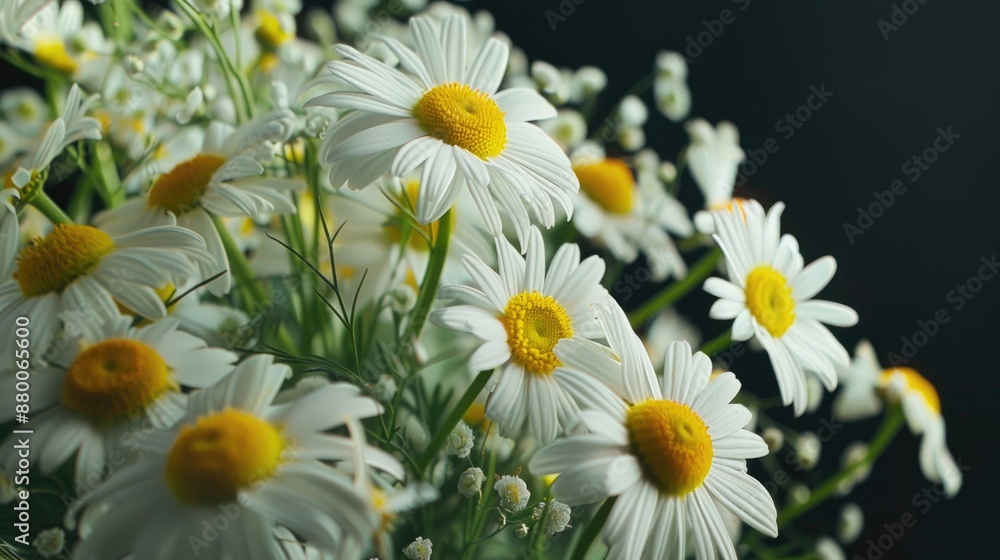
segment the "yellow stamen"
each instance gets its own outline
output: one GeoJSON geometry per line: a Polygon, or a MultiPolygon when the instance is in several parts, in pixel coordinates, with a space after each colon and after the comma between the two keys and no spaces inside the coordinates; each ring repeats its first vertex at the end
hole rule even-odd
{"type": "Polygon", "coordinates": [[[267,12],[263,12],[258,15],[260,23],[255,32],[255,37],[263,48],[272,50],[293,39],[295,35],[285,30],[279,18],[273,14],[267,12]]]}
{"type": "Polygon", "coordinates": [[[214,173],[226,162],[225,158],[213,155],[198,155],[191,159],[179,164],[172,170],[158,179],[149,192],[148,206],[161,208],[179,215],[194,209],[209,187],[209,183],[214,173]]]}
{"type": "Polygon", "coordinates": [[[632,172],[624,162],[618,159],[609,158],[595,163],[588,163],[574,166],[573,169],[579,180],[581,189],[588,197],[609,213],[620,214],[628,214],[633,206],[633,196],[635,184],[632,172]]]}
{"type": "Polygon", "coordinates": [[[514,362],[524,367],[527,372],[537,375],[549,375],[558,367],[562,365],[553,350],[559,340],[574,336],[571,321],[566,311],[553,297],[534,292],[522,292],[511,298],[506,305],[503,315],[499,318],[507,333],[507,342],[514,362]]]}
{"type": "Polygon", "coordinates": [[[150,346],[136,340],[126,339],[111,339],[90,346],[81,352],[67,371],[62,388],[62,405],[98,424],[108,424],[127,419],[141,412],[167,391],[179,389],[171,378],[168,367],[158,352],[150,346]]]}
{"type": "Polygon", "coordinates": [[[934,386],[924,377],[915,370],[907,367],[899,367],[884,370],[881,375],[881,381],[883,385],[887,385],[896,374],[902,375],[906,382],[906,390],[915,392],[920,395],[930,409],[939,415],[941,411],[941,405],[939,396],[934,386]]]}
{"type": "Polygon", "coordinates": [[[455,82],[436,86],[425,93],[413,108],[413,115],[428,134],[449,144],[463,149],[484,160],[498,155],[503,152],[507,141],[507,131],[503,113],[494,99],[487,94],[460,83],[455,82]]]}
{"type": "Polygon", "coordinates": [[[48,235],[29,244],[19,253],[19,265],[13,276],[18,283],[23,294],[30,297],[53,293],[60,293],[75,280],[91,271],[103,258],[114,249],[114,244],[110,236],[101,230],[90,226],[74,224],[58,224],[48,235]]]}
{"type": "Polygon", "coordinates": [[[795,303],[791,294],[792,290],[784,276],[774,269],[768,266],[761,266],[750,272],[746,280],[746,305],[756,320],[774,337],[780,337],[791,327],[795,320],[795,303]]]}
{"type": "Polygon", "coordinates": [[[279,469],[286,443],[279,430],[269,423],[241,410],[228,409],[199,418],[196,423],[182,427],[168,454],[166,465],[167,484],[180,503],[212,506],[235,500],[239,491],[273,476],[279,469]]]}
{"type": "Polygon", "coordinates": [[[629,436],[631,452],[638,460],[647,479],[658,488],[662,494],[670,496],[682,496],[700,487],[707,476],[712,464],[714,449],[707,425],[691,408],[683,404],[665,400],[647,400],[631,407],[627,413],[625,423],[629,436]]]}

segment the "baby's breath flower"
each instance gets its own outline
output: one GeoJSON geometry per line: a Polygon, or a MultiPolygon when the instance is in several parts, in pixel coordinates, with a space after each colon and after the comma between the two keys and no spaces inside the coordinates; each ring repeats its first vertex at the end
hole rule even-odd
{"type": "Polygon", "coordinates": [[[54,527],[40,532],[32,543],[40,555],[46,558],[50,558],[58,556],[62,551],[65,545],[65,535],[63,530],[58,527],[54,527]]]}
{"type": "Polygon", "coordinates": [[[387,402],[393,399],[398,389],[397,385],[393,377],[387,374],[381,374],[373,387],[374,396],[380,401],[387,402]]]}
{"type": "Polygon", "coordinates": [[[639,127],[643,125],[648,118],[648,110],[643,102],[637,96],[632,95],[624,97],[621,102],[618,111],[619,116],[623,124],[628,127],[639,127]]]}
{"type": "Polygon", "coordinates": [[[497,480],[494,485],[494,490],[498,493],[500,500],[500,507],[505,510],[512,512],[516,512],[525,508],[530,498],[530,493],[525,482],[517,476],[506,475],[497,480]]]}
{"type": "Polygon", "coordinates": [[[811,490],[807,485],[800,483],[795,483],[789,487],[789,496],[791,503],[796,504],[803,503],[809,500],[811,494],[811,490]]]}
{"type": "Polygon", "coordinates": [[[784,435],[779,428],[772,427],[767,427],[760,435],[768,447],[769,453],[775,453],[784,445],[784,435]]]}
{"type": "Polygon", "coordinates": [[[834,539],[824,535],[817,540],[815,549],[816,555],[820,560],[845,560],[846,556],[841,548],[834,539]]]}
{"type": "Polygon", "coordinates": [[[486,478],[483,472],[480,468],[472,467],[463,472],[459,479],[458,486],[459,493],[466,498],[470,498],[474,495],[481,493],[482,484],[485,482],[486,478]]]}
{"type": "Polygon", "coordinates": [[[821,449],[821,444],[815,433],[811,432],[803,432],[796,439],[793,445],[799,464],[806,470],[810,470],[815,467],[819,460],[821,449]]]}
{"type": "Polygon", "coordinates": [[[544,514],[543,529],[546,537],[563,531],[568,527],[571,516],[571,509],[567,504],[553,500],[549,504],[546,510],[546,503],[542,502],[536,505],[532,515],[533,519],[540,519],[544,514]]]}
{"type": "Polygon", "coordinates": [[[431,558],[432,550],[432,542],[428,539],[424,539],[421,537],[417,537],[417,539],[405,547],[403,550],[404,555],[411,560],[428,560],[431,558]]]}
{"type": "Polygon", "coordinates": [[[460,421],[451,432],[447,439],[445,450],[447,454],[462,458],[468,457],[475,442],[475,438],[471,429],[464,421],[460,421]]]}

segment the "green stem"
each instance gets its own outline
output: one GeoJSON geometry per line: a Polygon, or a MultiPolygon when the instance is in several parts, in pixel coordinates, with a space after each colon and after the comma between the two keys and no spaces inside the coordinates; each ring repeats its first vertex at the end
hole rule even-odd
{"type": "Polygon", "coordinates": [[[599,534],[605,523],[613,507],[617,497],[609,497],[595,514],[584,530],[576,544],[570,560],[583,560],[592,544],[599,534]]]}
{"type": "Polygon", "coordinates": [[[452,212],[450,208],[438,221],[438,232],[431,253],[427,269],[421,282],[418,297],[410,320],[402,338],[405,344],[418,338],[429,314],[431,306],[436,296],[447,255],[451,235],[452,223],[452,212]]]}
{"type": "Polygon", "coordinates": [[[808,512],[834,494],[843,482],[853,476],[859,471],[869,467],[888,447],[904,423],[904,419],[901,407],[897,403],[888,407],[880,427],[873,439],[868,452],[865,457],[822,483],[814,490],[807,501],[790,506],[778,515],[777,522],[779,528],[791,522],[802,515],[808,512]]]}
{"type": "Polygon", "coordinates": [[[647,322],[652,316],[673,304],[703,282],[715,269],[717,261],[721,254],[721,250],[716,246],[694,264],[686,277],[669,285],[629,315],[629,320],[633,328],[638,328],[647,322]]]}
{"type": "Polygon", "coordinates": [[[710,357],[714,356],[727,348],[731,342],[731,329],[728,329],[708,342],[707,342],[701,346],[700,351],[710,357]]]}
{"type": "Polygon", "coordinates": [[[229,262],[230,271],[240,287],[248,297],[247,312],[253,312],[258,306],[266,301],[266,295],[257,283],[247,260],[243,252],[236,244],[222,220],[217,216],[212,216],[212,220],[223,243],[229,262]]]}
{"type": "Polygon", "coordinates": [[[433,461],[446,441],[451,432],[478,396],[493,374],[493,370],[485,370],[478,374],[444,422],[439,428],[425,450],[418,463],[419,473],[424,473],[433,461]]]}
{"type": "Polygon", "coordinates": [[[75,222],[44,192],[40,189],[32,195],[30,203],[54,224],[71,224],[75,222]]]}

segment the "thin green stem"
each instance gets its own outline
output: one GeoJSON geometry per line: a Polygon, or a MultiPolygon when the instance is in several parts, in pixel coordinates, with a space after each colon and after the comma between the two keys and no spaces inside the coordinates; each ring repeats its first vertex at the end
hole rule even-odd
{"type": "Polygon", "coordinates": [[[478,374],[444,422],[439,428],[425,450],[418,463],[420,474],[424,473],[433,461],[455,427],[483,389],[493,374],[493,370],[485,370],[478,374]]]}
{"type": "Polygon", "coordinates": [[[703,256],[698,262],[694,264],[686,277],[669,285],[629,315],[629,320],[634,329],[644,324],[657,313],[673,304],[702,283],[715,269],[718,260],[722,251],[716,246],[703,256]]]}
{"type": "Polygon", "coordinates": [[[591,546],[598,536],[606,521],[613,507],[617,497],[610,497],[604,502],[584,529],[579,539],[569,560],[583,560],[591,546]]]}
{"type": "Polygon", "coordinates": [[[711,340],[702,345],[700,351],[710,357],[714,356],[727,348],[731,343],[731,329],[728,329],[711,340]]]}
{"type": "Polygon", "coordinates": [[[71,224],[75,222],[44,192],[40,189],[32,195],[30,203],[54,224],[71,224]]]}
{"type": "Polygon", "coordinates": [[[405,344],[418,338],[429,314],[431,306],[436,296],[447,256],[452,226],[452,210],[450,209],[437,221],[438,229],[426,271],[421,282],[416,304],[402,339],[405,344]]]}
{"type": "Polygon", "coordinates": [[[868,451],[864,458],[823,482],[813,490],[808,500],[791,506],[779,513],[777,520],[779,529],[806,513],[836,493],[841,484],[861,470],[869,467],[888,447],[904,424],[904,419],[901,407],[897,404],[888,406],[880,428],[873,438],[868,451]]]}

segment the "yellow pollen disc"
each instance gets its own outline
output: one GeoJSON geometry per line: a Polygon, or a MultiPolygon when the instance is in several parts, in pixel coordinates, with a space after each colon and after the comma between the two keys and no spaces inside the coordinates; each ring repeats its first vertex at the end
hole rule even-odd
{"type": "Polygon", "coordinates": [[[67,371],[62,388],[62,404],[67,408],[88,418],[97,424],[108,424],[126,419],[142,411],[167,391],[179,389],[171,378],[168,367],[158,352],[144,343],[129,339],[110,339],[88,347],[79,354],[67,371]]]}
{"type": "Polygon", "coordinates": [[[425,93],[413,108],[413,114],[427,134],[441,140],[450,145],[457,146],[484,160],[498,155],[503,152],[507,141],[507,131],[503,113],[494,99],[487,94],[460,83],[454,82],[436,86],[425,93]]]}
{"type": "Polygon", "coordinates": [[[904,367],[900,367],[883,370],[881,377],[882,385],[888,384],[895,374],[901,374],[905,379],[908,391],[915,391],[921,396],[930,409],[936,413],[940,414],[941,410],[941,405],[939,396],[934,386],[924,377],[912,368],[904,367]]]}
{"type": "Polygon", "coordinates": [[[294,34],[289,32],[284,29],[279,18],[270,13],[264,12],[259,14],[259,25],[255,32],[255,37],[262,47],[269,49],[274,49],[294,38],[294,34]]]}
{"type": "Polygon", "coordinates": [[[571,321],[566,311],[553,297],[534,292],[522,292],[511,298],[506,305],[503,315],[499,318],[506,331],[508,344],[513,361],[524,368],[527,372],[537,375],[549,375],[562,364],[553,351],[559,340],[574,336],[571,321]]]}
{"type": "Polygon", "coordinates": [[[37,41],[35,45],[34,56],[35,60],[43,66],[63,73],[70,74],[74,73],[77,69],[77,64],[75,60],[70,57],[62,40],[55,38],[47,38],[37,41]]]}
{"type": "Polygon", "coordinates": [[[226,162],[225,158],[213,155],[198,155],[191,159],[179,164],[172,170],[158,179],[149,192],[148,206],[161,208],[179,215],[194,209],[207,190],[213,174],[226,162]]]}
{"type": "Polygon", "coordinates": [[[609,158],[595,163],[590,163],[574,166],[573,169],[579,180],[581,190],[592,200],[609,213],[620,214],[628,214],[633,206],[633,196],[635,183],[632,172],[624,162],[618,159],[609,158]]]}
{"type": "Polygon", "coordinates": [[[629,435],[631,453],[636,456],[647,479],[658,488],[661,493],[670,496],[682,496],[700,487],[707,476],[711,467],[714,455],[713,445],[706,423],[687,405],[667,400],[648,400],[630,407],[624,423],[629,435]]]}
{"type": "Polygon", "coordinates": [[[239,491],[274,475],[280,466],[286,443],[278,429],[269,423],[241,410],[228,409],[199,418],[196,423],[182,427],[168,454],[166,465],[166,477],[168,485],[177,499],[184,504],[215,505],[235,500],[239,491]]]}
{"type": "Polygon", "coordinates": [[[795,318],[795,303],[791,294],[792,290],[784,276],[769,266],[762,266],[751,271],[747,277],[745,291],[746,305],[756,320],[774,337],[780,337],[793,325],[795,318]]]}
{"type": "Polygon", "coordinates": [[[474,402],[463,415],[463,421],[472,426],[480,426],[482,430],[489,432],[492,425],[491,421],[485,417],[485,407],[484,403],[474,402]]]}
{"type": "Polygon", "coordinates": [[[59,224],[45,237],[35,240],[20,252],[18,268],[13,275],[24,295],[29,297],[38,296],[54,292],[59,293],[75,280],[91,271],[103,258],[114,249],[114,243],[108,234],[91,226],[75,224],[59,224]]]}

